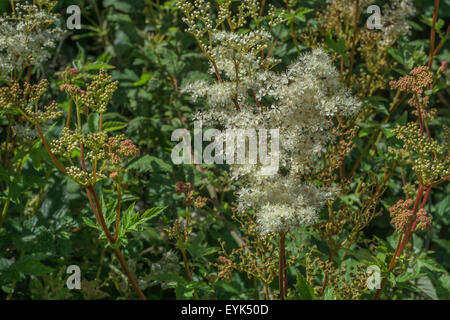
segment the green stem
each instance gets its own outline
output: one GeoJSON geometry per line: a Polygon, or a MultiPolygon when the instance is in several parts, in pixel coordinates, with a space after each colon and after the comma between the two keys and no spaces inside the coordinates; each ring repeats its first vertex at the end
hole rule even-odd
{"type": "Polygon", "coordinates": [[[73,107],[73,101],[72,97],[70,97],[69,104],[68,116],[66,120],[65,127],[68,128],[69,128],[70,124],[72,111],[73,107]]]}
{"type": "MultiPolygon", "coordinates": [[[[98,197],[94,187],[91,186],[86,188],[86,190],[88,193],[88,198],[93,197],[94,199],[94,204],[90,198],[89,202],[98,222],[106,236],[110,244],[114,244],[114,240],[112,236],[107,227],[98,197]]],[[[131,272],[119,248],[113,248],[114,251],[118,259],[121,266],[139,297],[143,300],[146,300],[146,298],[139,286],[134,276],[131,272]]]]}
{"type": "Polygon", "coordinates": [[[354,9],[355,13],[354,18],[354,22],[352,35],[352,39],[351,52],[349,66],[349,80],[350,78],[352,73],[354,62],[355,55],[356,51],[356,41],[358,29],[359,13],[359,0],[356,0],[355,3],[354,9]]]}
{"type": "Polygon", "coordinates": [[[8,188],[8,194],[7,199],[3,207],[2,212],[0,219],[0,228],[2,228],[4,220],[5,220],[7,211],[8,209],[11,197],[10,192],[10,188],[8,188]]]}
{"type": "MultiPolygon", "coordinates": [[[[3,207],[2,212],[0,218],[0,227],[1,229],[6,218],[7,210],[8,210],[11,198],[11,194],[9,186],[8,188],[8,192],[7,199],[3,207]]],[[[24,161],[24,158],[20,159],[16,169],[16,174],[20,174],[22,170],[24,161]]]]}
{"type": "MultiPolygon", "coordinates": [[[[189,230],[188,232],[189,225],[190,211],[190,207],[188,206],[187,205],[186,218],[184,230],[184,249],[183,247],[181,251],[182,253],[183,261],[187,278],[189,282],[193,281],[192,273],[191,272],[189,266],[189,261],[187,257],[186,251],[186,247],[189,240],[189,230]]],[[[194,296],[196,300],[199,300],[199,296],[194,289],[194,296]]]]}
{"type": "Polygon", "coordinates": [[[279,282],[280,300],[285,300],[287,289],[286,287],[285,289],[286,280],[285,278],[286,274],[285,268],[286,270],[285,261],[286,263],[285,254],[285,240],[286,234],[283,232],[280,233],[279,255],[279,282]]]}

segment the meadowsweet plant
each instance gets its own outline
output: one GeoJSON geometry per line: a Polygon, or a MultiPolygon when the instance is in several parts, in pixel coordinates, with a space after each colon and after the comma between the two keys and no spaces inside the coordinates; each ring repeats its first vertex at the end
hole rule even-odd
{"type": "Polygon", "coordinates": [[[187,285],[189,294],[197,300],[199,299],[198,289],[205,289],[193,282],[193,273],[191,270],[191,266],[194,262],[189,261],[187,252],[194,249],[190,243],[193,231],[192,225],[193,223],[193,219],[192,215],[196,214],[196,210],[199,210],[205,207],[209,199],[198,195],[198,193],[189,182],[177,181],[175,193],[182,196],[186,207],[186,212],[184,218],[175,220],[175,223],[166,230],[170,239],[174,240],[176,248],[181,251],[185,271],[187,280],[191,283],[187,285]]]}
{"type": "MultiPolygon", "coordinates": [[[[431,224],[431,217],[427,216],[424,209],[418,214],[419,208],[413,208],[410,197],[414,199],[415,185],[407,182],[404,171],[411,164],[420,182],[424,177],[429,183],[432,172],[437,176],[446,175],[445,151],[431,137],[431,132],[428,125],[436,115],[436,110],[429,107],[431,95],[439,90],[438,79],[441,75],[440,68],[435,76],[430,70],[433,58],[448,37],[440,32],[443,38],[438,46],[434,47],[434,35],[437,18],[436,11],[439,4],[435,4],[431,35],[432,43],[429,57],[425,51],[417,47],[414,59],[404,60],[400,59],[398,46],[403,46],[403,55],[407,46],[401,44],[411,32],[412,28],[408,20],[416,14],[412,1],[396,1],[388,3],[382,8],[381,28],[372,31],[361,26],[363,14],[368,5],[374,3],[369,1],[354,1],[352,4],[338,1],[328,2],[326,9],[318,13],[319,25],[302,38],[313,46],[321,43],[331,48],[336,62],[340,62],[340,72],[346,76],[347,82],[364,101],[363,111],[357,117],[358,125],[374,118],[379,111],[375,107],[377,99],[384,99],[378,95],[379,90],[389,88],[395,92],[389,106],[386,110],[384,123],[388,123],[394,111],[408,99],[408,103],[413,109],[412,114],[418,118],[417,122],[402,125],[388,133],[377,127],[369,135],[369,140],[352,166],[350,177],[359,182],[353,194],[360,196],[364,201],[358,216],[365,218],[346,220],[354,209],[344,208],[339,209],[338,220],[330,219],[326,225],[319,224],[319,235],[327,240],[330,250],[329,261],[331,261],[338,249],[359,241],[355,235],[377,215],[376,209],[387,189],[384,187],[399,166],[401,171],[404,189],[407,194],[407,200],[401,200],[394,206],[390,208],[392,222],[400,233],[405,233],[405,226],[419,228],[419,219],[422,230],[428,229],[431,224]],[[365,157],[374,155],[374,149],[378,148],[383,136],[393,136],[405,142],[401,150],[389,148],[396,156],[390,167],[385,168],[381,180],[376,181],[358,175],[358,168],[365,157]],[[397,81],[389,81],[392,67],[399,63],[412,72],[397,81]],[[334,239],[345,230],[341,225],[344,221],[353,222],[354,227],[349,236],[339,246],[334,239]],[[415,63],[429,64],[413,68],[415,63]],[[358,65],[354,65],[357,59],[362,62],[358,65]]],[[[391,272],[395,266],[396,257],[400,256],[410,234],[407,230],[407,236],[400,239],[391,261],[384,266],[387,273],[391,272]]],[[[326,270],[321,292],[324,295],[330,275],[326,270]]],[[[381,287],[374,297],[378,298],[388,280],[384,279],[381,287]]],[[[362,129],[357,136],[363,136],[366,130],[362,129]]],[[[346,171],[341,165],[341,176],[346,171]]],[[[425,196],[423,207],[427,200],[425,196]]]]}
{"type": "Polygon", "coordinates": [[[450,186],[448,85],[449,15],[445,2],[437,0],[275,0],[81,1],[63,0],[0,0],[0,299],[188,299],[347,300],[390,299],[432,300],[449,298],[448,215],[450,186]]]}
{"type": "MultiPolygon", "coordinates": [[[[233,273],[237,271],[246,273],[248,277],[255,280],[254,291],[254,296],[257,300],[263,297],[268,300],[275,298],[275,293],[272,292],[271,285],[278,275],[279,264],[279,260],[276,255],[277,250],[276,241],[276,235],[272,233],[266,236],[261,236],[260,231],[260,227],[252,213],[246,213],[242,214],[235,212],[233,219],[238,222],[246,238],[242,240],[241,246],[233,249],[229,252],[226,248],[226,242],[219,238],[221,249],[218,262],[213,265],[218,268],[217,278],[230,282],[233,278],[233,273]],[[260,282],[263,286],[261,291],[258,285],[260,282]]],[[[297,255],[291,255],[286,262],[286,267],[293,265],[298,259],[297,255]]]]}
{"type": "Polygon", "coordinates": [[[377,29],[369,29],[365,27],[366,9],[376,2],[371,0],[365,1],[354,1],[340,0],[338,1],[327,1],[327,7],[322,11],[317,11],[318,27],[306,29],[302,37],[310,46],[325,45],[330,45],[334,52],[333,57],[340,62],[340,69],[346,76],[348,82],[357,87],[358,92],[363,96],[372,95],[376,90],[385,88],[389,80],[388,74],[395,62],[389,54],[388,50],[400,39],[410,34],[411,27],[407,20],[416,14],[413,1],[408,0],[388,1],[381,9],[380,23],[381,27],[377,29]],[[353,73],[354,64],[358,54],[364,62],[357,72],[353,73]]]}
{"type": "MultiPolygon", "coordinates": [[[[211,44],[208,49],[212,71],[217,77],[215,82],[202,81],[188,85],[183,91],[190,92],[195,99],[204,97],[210,109],[198,115],[205,121],[215,123],[226,128],[244,129],[255,128],[278,128],[280,132],[280,156],[281,168],[277,174],[267,177],[262,171],[261,165],[231,165],[231,174],[235,180],[242,181],[242,186],[237,192],[238,212],[255,211],[260,234],[278,234],[280,238],[280,278],[284,277],[285,267],[284,247],[286,234],[300,226],[307,226],[317,222],[319,212],[326,202],[332,199],[339,190],[333,184],[321,185],[313,182],[313,173],[319,169],[316,164],[327,149],[327,145],[337,137],[331,128],[337,115],[342,118],[353,117],[361,104],[342,84],[339,75],[325,52],[319,49],[303,55],[283,72],[275,72],[270,69],[278,62],[273,57],[264,57],[264,52],[271,40],[270,34],[264,30],[251,31],[240,35],[238,27],[243,23],[230,24],[231,31],[220,31],[211,26],[219,24],[220,18],[218,22],[209,22],[204,28],[211,36],[211,44]]],[[[191,7],[181,1],[180,6],[184,11],[190,32],[200,39],[201,32],[194,32],[196,21],[191,7]]],[[[280,295],[283,300],[287,292],[287,279],[280,280],[280,295]]],[[[200,11],[204,4],[197,3],[196,7],[200,14],[199,20],[207,20],[210,13],[200,11]]],[[[246,14],[241,14],[249,4],[244,3],[238,10],[237,21],[244,21],[246,14]]]]}
{"type": "MultiPolygon", "coordinates": [[[[38,113],[38,103],[40,98],[45,92],[49,81],[43,80],[37,84],[30,84],[32,68],[40,66],[50,58],[50,50],[56,46],[62,35],[62,31],[58,26],[58,16],[51,12],[55,4],[51,1],[40,1],[36,3],[17,3],[11,2],[11,13],[2,15],[0,33],[0,79],[3,85],[1,89],[2,103],[1,107],[8,123],[6,138],[0,145],[3,156],[2,161],[3,168],[13,171],[20,175],[28,153],[33,148],[33,143],[39,132],[32,128],[18,116],[17,109],[23,110],[29,116],[33,117],[42,123],[55,118],[62,114],[55,103],[48,105],[38,113]],[[15,161],[14,148],[23,151],[18,153],[19,159],[15,161]],[[32,104],[33,108],[24,108],[32,104]]],[[[0,227],[6,216],[11,199],[12,185],[8,184],[7,199],[4,204],[0,221],[0,227]]]]}
{"type": "Polygon", "coordinates": [[[340,269],[336,268],[331,261],[324,262],[312,252],[318,248],[314,247],[312,248],[314,249],[306,253],[306,267],[307,281],[310,283],[314,283],[314,278],[320,276],[320,274],[327,274],[327,290],[322,294],[322,287],[314,287],[310,297],[323,295],[325,297],[339,296],[340,299],[349,300],[360,300],[367,288],[367,275],[366,268],[361,264],[350,266],[344,263],[340,269]],[[344,277],[345,273],[349,275],[349,281],[344,277]]]}
{"type": "Polygon", "coordinates": [[[2,109],[8,113],[21,115],[36,131],[52,161],[59,170],[85,189],[88,200],[97,222],[85,219],[87,224],[101,231],[102,237],[111,245],[124,271],[140,298],[145,299],[118,246],[127,242],[125,234],[131,230],[138,230],[140,225],[159,212],[161,208],[150,209],[142,215],[135,213],[132,204],[125,212],[121,220],[121,191],[123,168],[122,164],[129,158],[137,156],[139,151],[132,141],[123,135],[108,135],[107,131],[115,131],[111,126],[104,128],[103,116],[111,98],[117,88],[117,82],[111,81],[111,77],[103,69],[95,76],[85,73],[81,73],[75,68],[68,68],[61,74],[62,82],[59,89],[69,95],[69,109],[66,117],[56,101],[46,104],[43,97],[47,90],[49,80],[43,79],[36,84],[31,84],[29,73],[23,86],[19,80],[24,68],[40,64],[50,56],[46,49],[55,45],[54,40],[61,34],[59,29],[49,29],[56,19],[49,12],[55,4],[46,1],[33,5],[14,5],[12,16],[6,17],[4,33],[8,38],[5,42],[11,41],[7,33],[12,31],[13,25],[7,23],[11,20],[15,23],[21,37],[17,39],[19,44],[8,44],[15,49],[7,50],[1,70],[6,74],[14,74],[0,90],[0,98],[2,109]],[[110,213],[105,212],[105,205],[96,190],[96,183],[107,178],[113,180],[117,195],[117,199],[110,213]],[[59,138],[48,141],[43,130],[62,118],[64,125],[59,138]],[[89,132],[83,131],[83,121],[89,117],[91,125],[89,132]],[[115,226],[114,234],[110,232],[111,224],[115,226]],[[88,83],[84,80],[91,78],[88,83]]]}
{"type": "Polygon", "coordinates": [[[121,253],[118,246],[126,242],[125,233],[132,229],[136,229],[141,224],[147,220],[160,209],[146,211],[142,216],[133,212],[133,206],[130,206],[121,221],[121,190],[123,169],[121,165],[127,158],[137,156],[139,151],[132,141],[127,139],[123,135],[109,136],[103,122],[103,115],[112,96],[117,87],[117,82],[112,82],[110,77],[103,69],[82,89],[75,84],[88,74],[80,74],[76,68],[69,68],[62,73],[63,81],[59,90],[66,92],[70,97],[69,112],[65,121],[60,137],[48,142],[41,127],[49,122],[62,117],[63,112],[55,101],[41,108],[41,98],[45,91],[48,81],[44,79],[34,86],[26,83],[23,89],[16,82],[10,88],[2,88],[0,99],[5,107],[17,111],[35,127],[44,146],[56,167],[64,174],[84,188],[96,219],[96,224],[85,218],[87,224],[98,229],[102,232],[102,237],[107,239],[108,243],[113,246],[117,257],[130,281],[141,298],[145,298],[121,253]],[[116,188],[117,200],[111,214],[105,217],[104,206],[97,193],[96,183],[107,178],[112,179],[116,188]],[[91,132],[83,132],[83,124],[82,119],[88,114],[93,114],[94,118],[91,132]],[[114,235],[109,231],[112,224],[116,225],[114,235]]]}
{"type": "MultiPolygon", "coordinates": [[[[405,200],[400,200],[390,208],[391,223],[395,226],[398,236],[398,243],[388,268],[388,273],[392,272],[396,266],[397,260],[403,252],[408,241],[415,231],[425,231],[431,228],[433,219],[426,210],[425,206],[432,189],[450,178],[450,164],[448,158],[448,127],[444,127],[443,141],[440,143],[432,137],[428,124],[433,118],[433,112],[429,112],[430,96],[425,94],[426,89],[432,90],[435,80],[432,72],[425,66],[421,66],[412,70],[409,75],[402,77],[397,81],[391,82],[391,87],[398,88],[411,96],[408,102],[409,106],[415,109],[417,121],[408,123],[393,130],[394,134],[403,144],[401,149],[390,149],[400,161],[405,161],[407,166],[411,165],[413,171],[418,182],[418,186],[411,199],[407,193],[405,200]]],[[[378,298],[387,282],[385,278],[373,298],[378,298]]]]}

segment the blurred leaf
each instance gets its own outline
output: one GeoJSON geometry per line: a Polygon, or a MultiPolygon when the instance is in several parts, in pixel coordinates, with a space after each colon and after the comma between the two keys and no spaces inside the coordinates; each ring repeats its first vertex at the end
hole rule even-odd
{"type": "Polygon", "coordinates": [[[315,300],[314,291],[313,289],[301,273],[297,272],[297,295],[298,299],[303,300],[315,300]]]}

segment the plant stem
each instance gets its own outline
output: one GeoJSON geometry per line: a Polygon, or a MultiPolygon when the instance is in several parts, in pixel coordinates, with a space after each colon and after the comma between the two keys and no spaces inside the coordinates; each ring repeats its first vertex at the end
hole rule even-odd
{"type": "Polygon", "coordinates": [[[52,152],[46,140],[38,123],[34,122],[32,122],[35,126],[38,133],[41,139],[46,150],[54,163],[57,167],[62,173],[67,174],[67,172],[65,168],[61,165],[55,156],[52,152]]]}
{"type": "Polygon", "coordinates": [[[2,212],[0,219],[0,228],[2,228],[4,220],[5,220],[7,211],[8,209],[11,197],[10,192],[10,188],[8,188],[8,194],[7,199],[3,207],[2,212]]]}
{"type": "Polygon", "coordinates": [[[185,248],[181,250],[182,252],[183,260],[186,274],[188,281],[192,281],[192,275],[189,268],[188,261],[185,248]]]}
{"type": "Polygon", "coordinates": [[[280,299],[284,301],[286,296],[287,290],[286,286],[287,282],[286,275],[286,268],[285,264],[286,260],[285,253],[285,241],[286,233],[282,232],[280,234],[279,256],[279,283],[280,299]]]}
{"type": "MultiPolygon", "coordinates": [[[[88,186],[86,190],[88,194],[89,202],[96,217],[98,222],[106,236],[110,244],[114,244],[115,242],[113,237],[109,231],[105,222],[100,203],[97,195],[95,190],[92,186],[88,186]],[[94,203],[92,202],[91,195],[94,199],[94,203]]],[[[146,298],[142,291],[139,287],[135,278],[131,272],[119,248],[118,247],[113,249],[121,265],[138,296],[143,300],[146,300],[146,298]]]]}
{"type": "MultiPolygon", "coordinates": [[[[116,241],[109,231],[107,227],[98,197],[95,189],[93,185],[85,186],[85,188],[89,203],[93,211],[97,221],[105,234],[109,243],[114,245],[116,241]]],[[[35,126],[43,144],[47,152],[58,169],[63,173],[67,175],[67,171],[61,164],[51,150],[46,140],[38,123],[30,118],[24,111],[19,109],[22,115],[35,126]]],[[[114,251],[125,273],[132,284],[136,292],[141,299],[146,300],[146,298],[129,269],[127,264],[119,248],[114,248],[114,251]]],[[[78,104],[76,109],[77,113],[77,122],[78,132],[81,133],[81,119],[78,104]]],[[[83,145],[80,142],[80,149],[82,166],[84,171],[86,170],[84,159],[83,145]]]]}
{"type": "Polygon", "coordinates": [[[117,204],[116,212],[116,216],[115,233],[113,239],[115,243],[118,240],[120,223],[120,219],[121,201],[121,192],[120,181],[118,181],[117,184],[117,194],[118,192],[117,199],[118,203],[117,204]]]}
{"type": "Polygon", "coordinates": [[[445,35],[444,38],[442,38],[440,42],[436,48],[433,53],[433,56],[436,56],[437,54],[444,45],[448,39],[448,38],[450,31],[450,24],[448,27],[445,35]]]}
{"type": "Polygon", "coordinates": [[[266,0],[262,0],[261,2],[260,13],[259,11],[259,16],[262,16],[263,15],[265,6],[266,0]]]}
{"type": "Polygon", "coordinates": [[[358,30],[359,10],[359,0],[356,0],[355,3],[354,9],[355,13],[354,18],[354,22],[352,36],[352,43],[350,59],[349,66],[349,77],[351,76],[353,68],[356,48],[356,39],[358,30]]]}
{"type": "Polygon", "coordinates": [[[428,68],[431,68],[433,60],[435,48],[435,29],[438,13],[438,11],[440,0],[435,0],[434,3],[434,10],[433,15],[432,26],[430,34],[430,51],[429,55],[428,68]]]}
{"type": "Polygon", "coordinates": [[[70,97],[69,104],[68,116],[66,120],[65,127],[69,129],[70,121],[71,121],[71,117],[73,106],[73,101],[72,97],[70,97]]]}
{"type": "Polygon", "coordinates": [[[120,250],[120,248],[114,248],[114,251],[122,267],[135,290],[136,292],[139,296],[141,300],[147,300],[147,299],[138,285],[138,284],[135,278],[129,269],[127,264],[120,250]]]}
{"type": "MultiPolygon", "coordinates": [[[[325,276],[322,286],[320,296],[323,297],[324,293],[328,283],[328,273],[326,273],[325,276]]],[[[334,254],[332,250],[330,250],[329,254],[329,258],[328,260],[331,265],[332,261],[334,254]]]]}
{"type": "Polygon", "coordinates": [[[267,283],[265,281],[264,285],[264,289],[266,300],[270,300],[269,288],[267,283]]]}
{"type": "MultiPolygon", "coordinates": [[[[118,206],[116,216],[116,227],[115,234],[116,235],[112,236],[109,230],[104,217],[95,187],[93,185],[86,187],[86,190],[91,207],[98,222],[107,238],[108,242],[112,245],[116,243],[118,239],[119,228],[120,210],[120,186],[118,182],[118,206]],[[94,203],[92,200],[93,197],[94,203]]],[[[126,262],[118,246],[114,251],[123,269],[129,280],[132,284],[136,292],[141,299],[146,300],[146,298],[142,291],[139,287],[135,278],[130,271],[126,262]]],[[[81,121],[80,110],[78,104],[76,105],[77,119],[77,123],[78,131],[81,135],[81,121]]],[[[80,146],[81,162],[83,171],[86,171],[84,156],[84,151],[83,144],[81,143],[78,145],[80,146]]]]}
{"type": "MultiPolygon", "coordinates": [[[[401,241],[399,240],[394,254],[389,264],[388,273],[391,273],[395,266],[398,258],[401,254],[403,250],[413,231],[413,228],[415,224],[415,217],[418,210],[421,199],[423,194],[424,188],[422,184],[420,184],[419,187],[413,209],[413,216],[401,241]]],[[[378,289],[373,297],[373,300],[377,300],[384,288],[387,282],[387,278],[384,278],[381,284],[379,289],[378,289]]],[[[429,190],[426,192],[429,193],[429,190]]]]}
{"type": "Polygon", "coordinates": [[[185,223],[184,230],[184,248],[180,251],[182,251],[183,260],[186,273],[188,280],[188,281],[192,281],[192,275],[189,267],[189,263],[187,258],[185,246],[187,245],[189,237],[188,229],[189,227],[190,210],[189,206],[187,206],[185,223]]]}
{"type": "MultiPolygon", "coordinates": [[[[188,230],[189,226],[190,211],[190,207],[188,206],[187,205],[186,217],[184,229],[184,248],[181,249],[186,275],[189,282],[193,281],[192,274],[189,267],[189,261],[187,257],[186,251],[186,247],[189,239],[189,234],[188,230]]],[[[194,289],[194,296],[196,300],[199,300],[199,296],[194,289]]]]}

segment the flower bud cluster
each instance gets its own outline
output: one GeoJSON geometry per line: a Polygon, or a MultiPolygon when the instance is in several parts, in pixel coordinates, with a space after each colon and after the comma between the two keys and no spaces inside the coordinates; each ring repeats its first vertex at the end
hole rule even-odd
{"type": "Polygon", "coordinates": [[[222,27],[224,23],[233,30],[243,27],[247,24],[249,20],[257,22],[258,26],[263,20],[267,21],[267,24],[272,27],[283,22],[285,19],[283,10],[276,10],[274,6],[270,4],[268,6],[269,9],[266,15],[260,15],[260,12],[263,8],[258,0],[241,0],[238,5],[232,7],[232,1],[229,0],[217,2],[217,15],[213,18],[211,14],[211,3],[207,0],[196,0],[192,1],[184,0],[178,0],[177,5],[179,9],[183,12],[184,16],[181,20],[188,26],[186,30],[194,36],[207,55],[211,55],[213,47],[209,45],[209,36],[224,29],[222,27]]]}
{"type": "Polygon", "coordinates": [[[71,166],[67,168],[67,175],[71,178],[83,184],[89,179],[89,175],[88,172],[84,171],[78,167],[76,166],[71,166]]]}
{"type": "Polygon", "coordinates": [[[396,231],[399,233],[404,233],[411,222],[412,219],[417,218],[417,225],[424,231],[428,230],[432,224],[432,217],[428,216],[426,211],[422,208],[418,210],[415,218],[413,211],[410,209],[413,204],[413,199],[409,199],[405,200],[400,200],[394,205],[390,209],[391,222],[395,227],[396,231]]]}
{"type": "Polygon", "coordinates": [[[28,104],[23,94],[23,90],[18,82],[14,82],[10,86],[0,87],[0,108],[7,109],[21,109],[23,108],[28,104]]]}
{"type": "Polygon", "coordinates": [[[405,200],[400,200],[394,205],[390,208],[390,212],[391,222],[395,227],[398,233],[404,233],[413,216],[413,212],[410,209],[413,203],[413,199],[409,199],[405,200]]]}
{"type": "Polygon", "coordinates": [[[26,114],[33,122],[44,124],[49,121],[60,117],[64,114],[55,101],[54,101],[40,109],[39,106],[41,98],[46,91],[48,84],[48,80],[44,79],[37,84],[24,83],[23,89],[19,83],[15,82],[8,86],[0,88],[0,108],[9,109],[14,109],[19,110],[26,114]]]}
{"type": "Polygon", "coordinates": [[[59,139],[52,140],[50,144],[51,150],[55,155],[61,156],[67,159],[70,159],[74,150],[76,150],[79,146],[81,135],[78,134],[67,128],[63,128],[61,136],[59,139]]]}
{"type": "Polygon", "coordinates": [[[89,83],[87,87],[86,94],[80,95],[80,101],[84,108],[88,108],[98,113],[102,113],[106,112],[107,106],[112,96],[117,89],[118,85],[118,81],[111,82],[111,76],[103,68],[99,74],[94,77],[93,81],[89,83]]]}
{"type": "Polygon", "coordinates": [[[419,66],[412,70],[409,75],[404,76],[397,81],[392,81],[390,84],[393,89],[399,89],[402,91],[412,94],[412,96],[408,102],[411,106],[418,109],[421,108],[421,109],[427,106],[429,102],[429,96],[424,95],[424,90],[429,88],[433,81],[433,75],[429,68],[425,66],[419,66]]]}
{"type": "MultiPolygon", "coordinates": [[[[103,68],[98,75],[94,76],[93,80],[87,85],[86,90],[81,89],[72,83],[65,83],[60,86],[60,90],[67,92],[82,109],[85,113],[87,110],[91,110],[100,114],[105,113],[107,109],[107,106],[118,86],[118,81],[111,81],[111,76],[103,68]]],[[[63,77],[65,77],[68,82],[70,82],[70,74],[75,75],[78,71],[69,69],[64,73],[63,77]]]]}
{"type": "Polygon", "coordinates": [[[45,106],[43,110],[33,111],[33,109],[32,108],[28,108],[24,109],[28,116],[32,119],[38,123],[44,123],[48,121],[56,119],[62,116],[63,112],[56,101],[52,101],[51,103],[45,106]]]}
{"type": "Polygon", "coordinates": [[[417,213],[418,225],[422,231],[425,231],[430,229],[432,225],[432,217],[427,215],[427,212],[422,207],[417,213]]]}
{"type": "Polygon", "coordinates": [[[47,90],[49,83],[47,79],[42,79],[38,84],[32,85],[27,82],[25,83],[24,88],[24,95],[28,97],[28,101],[32,103],[38,103],[40,99],[44,94],[47,90]]]}
{"type": "Polygon", "coordinates": [[[105,146],[108,142],[108,136],[106,132],[100,131],[102,132],[97,132],[88,134],[82,137],[82,142],[84,147],[89,150],[86,154],[86,159],[93,161],[95,159],[107,159],[107,154],[105,151],[105,146]]]}
{"type": "Polygon", "coordinates": [[[106,158],[113,164],[119,164],[124,161],[125,157],[131,157],[139,155],[139,150],[130,139],[124,139],[123,135],[113,137],[109,137],[108,141],[104,146],[106,158]]]}
{"type": "Polygon", "coordinates": [[[446,155],[446,151],[444,147],[440,145],[436,140],[422,136],[420,130],[415,122],[411,122],[405,126],[402,126],[395,129],[393,131],[397,138],[403,141],[404,145],[402,150],[408,154],[412,160],[413,169],[416,173],[417,176],[422,178],[424,184],[427,185],[440,179],[450,174],[450,161],[446,155]]]}

